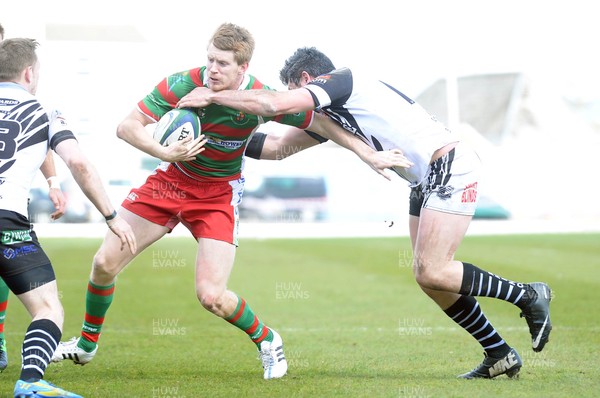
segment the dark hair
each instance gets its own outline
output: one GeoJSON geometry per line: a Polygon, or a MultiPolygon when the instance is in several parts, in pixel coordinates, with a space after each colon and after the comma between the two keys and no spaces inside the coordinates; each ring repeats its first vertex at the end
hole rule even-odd
{"type": "Polygon", "coordinates": [[[335,68],[331,60],[324,54],[314,47],[304,47],[296,50],[294,54],[286,60],[284,65],[280,72],[280,79],[283,84],[287,85],[291,82],[298,85],[303,71],[305,71],[313,78],[332,71],[335,68]]]}
{"type": "Polygon", "coordinates": [[[5,32],[3,27],[0,23],[0,41],[3,40],[5,32]]]}

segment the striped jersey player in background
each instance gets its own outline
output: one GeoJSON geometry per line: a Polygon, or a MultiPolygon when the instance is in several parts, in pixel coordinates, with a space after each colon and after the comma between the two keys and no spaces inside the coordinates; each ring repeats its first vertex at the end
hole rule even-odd
{"type": "Polygon", "coordinates": [[[106,217],[108,227],[118,243],[114,250],[136,252],[136,247],[133,232],[127,222],[117,216],[96,170],[83,154],[65,118],[57,111],[47,112],[35,97],[40,68],[36,52],[38,44],[34,39],[16,38],[0,42],[0,248],[0,275],[13,293],[19,298],[31,316],[32,321],[27,329],[22,346],[22,365],[19,380],[15,383],[14,398],[39,396],[80,397],[53,385],[43,379],[45,371],[61,338],[64,316],[53,267],[41,246],[27,216],[28,195],[35,175],[51,148],[64,160],[77,183],[96,208],[106,217]]]}
{"type": "MultiPolygon", "coordinates": [[[[280,79],[290,90],[279,92],[259,90],[244,91],[196,89],[180,101],[180,107],[220,104],[263,116],[304,111],[315,109],[328,115],[352,134],[359,137],[370,147],[378,151],[400,150],[412,165],[392,169],[412,187],[409,202],[409,227],[412,244],[414,274],[420,287],[450,318],[469,333],[483,347],[485,358],[480,365],[459,377],[466,378],[492,378],[502,374],[515,377],[523,364],[516,350],[508,345],[484,315],[474,296],[492,297],[509,302],[520,308],[530,329],[533,351],[541,351],[547,342],[551,328],[549,313],[550,289],[545,283],[537,282],[526,284],[510,281],[469,263],[455,260],[454,255],[466,232],[476,208],[480,163],[479,157],[473,150],[411,99],[395,88],[381,81],[354,73],[350,68],[335,69],[330,59],[315,48],[300,48],[288,59],[280,73],[280,79]]],[[[302,132],[291,130],[281,137],[256,134],[246,155],[263,158],[281,158],[275,154],[296,154],[299,149],[316,145],[319,141],[302,132]],[[280,145],[295,145],[296,151],[282,151],[280,145]]]]}
{"type": "MultiPolygon", "coordinates": [[[[48,182],[49,197],[56,210],[50,214],[50,220],[56,220],[60,218],[64,215],[66,205],[66,199],[61,189],[56,172],[53,155],[53,151],[48,151],[46,158],[40,167],[40,170],[48,182]]],[[[0,278],[0,373],[8,366],[8,358],[5,335],[4,325],[5,325],[9,294],[10,290],[2,278],[0,278]]],[[[0,23],[0,41],[4,40],[5,34],[4,27],[0,23]]]]}

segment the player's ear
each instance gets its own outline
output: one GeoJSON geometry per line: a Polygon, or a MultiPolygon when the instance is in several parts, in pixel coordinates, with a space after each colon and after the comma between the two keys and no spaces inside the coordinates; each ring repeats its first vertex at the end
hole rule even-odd
{"type": "Polygon", "coordinates": [[[30,65],[32,66],[28,66],[23,72],[23,77],[26,83],[28,83],[28,84],[32,82],[34,78],[34,65],[30,65]]]}
{"type": "Polygon", "coordinates": [[[307,84],[313,80],[313,79],[306,71],[302,71],[300,79],[300,87],[301,87],[307,84]]]}
{"type": "Polygon", "coordinates": [[[246,63],[241,64],[238,66],[240,75],[241,74],[245,74],[249,67],[249,63],[248,62],[244,62],[246,63]]]}

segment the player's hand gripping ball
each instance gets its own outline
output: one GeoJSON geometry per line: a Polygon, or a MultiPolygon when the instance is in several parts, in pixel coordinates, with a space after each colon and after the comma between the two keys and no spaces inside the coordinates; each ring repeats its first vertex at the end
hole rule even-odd
{"type": "Polygon", "coordinates": [[[182,140],[192,134],[195,140],[201,133],[201,123],[197,114],[191,110],[187,109],[173,109],[165,114],[159,121],[156,126],[152,137],[163,146],[168,146],[174,142],[182,140]]]}

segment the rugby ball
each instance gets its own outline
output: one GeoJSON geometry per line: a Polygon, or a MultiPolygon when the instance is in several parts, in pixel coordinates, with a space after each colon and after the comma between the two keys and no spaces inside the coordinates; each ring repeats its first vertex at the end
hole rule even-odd
{"type": "Polygon", "coordinates": [[[162,146],[167,146],[175,142],[182,140],[192,134],[194,139],[200,135],[201,131],[201,123],[197,114],[189,109],[173,109],[165,114],[156,125],[154,130],[153,137],[155,141],[159,142],[162,146]]]}

